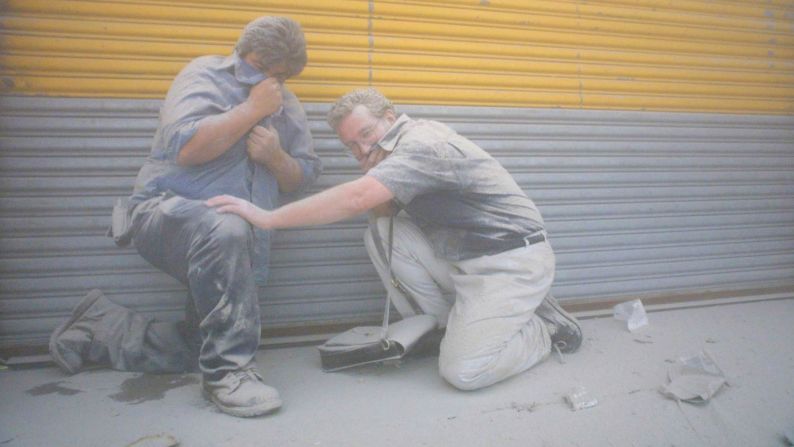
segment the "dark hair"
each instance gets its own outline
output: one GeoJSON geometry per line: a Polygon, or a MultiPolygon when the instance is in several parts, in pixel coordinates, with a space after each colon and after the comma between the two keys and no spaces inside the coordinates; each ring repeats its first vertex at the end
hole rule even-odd
{"type": "Polygon", "coordinates": [[[264,68],[268,69],[276,65],[285,64],[290,77],[300,74],[307,63],[307,59],[305,38],[300,25],[295,21],[286,17],[264,16],[250,22],[244,29],[236,45],[235,49],[240,57],[243,58],[250,53],[254,53],[264,68]]]}

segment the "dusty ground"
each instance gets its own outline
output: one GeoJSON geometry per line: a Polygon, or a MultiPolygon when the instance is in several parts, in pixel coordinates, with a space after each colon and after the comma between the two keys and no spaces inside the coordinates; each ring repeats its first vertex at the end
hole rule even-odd
{"type": "Polygon", "coordinates": [[[280,390],[286,405],[274,415],[253,419],[237,419],[221,414],[200,396],[198,375],[151,376],[102,370],[86,372],[70,377],[51,367],[0,372],[0,447],[35,446],[92,446],[169,445],[178,440],[180,446],[706,446],[785,446],[784,433],[794,431],[794,299],[781,300],[654,312],[649,314],[650,326],[634,334],[627,331],[625,324],[608,317],[582,320],[587,339],[578,353],[565,357],[565,365],[556,357],[511,380],[477,392],[458,392],[438,378],[436,358],[412,358],[397,366],[367,367],[347,372],[327,374],[320,371],[318,354],[313,346],[262,351],[257,360],[268,382],[280,390]],[[679,404],[662,396],[657,390],[666,380],[667,370],[678,357],[707,349],[731,381],[706,405],[679,404]],[[598,406],[574,412],[562,399],[575,386],[582,386],[598,399],[598,406]]]}

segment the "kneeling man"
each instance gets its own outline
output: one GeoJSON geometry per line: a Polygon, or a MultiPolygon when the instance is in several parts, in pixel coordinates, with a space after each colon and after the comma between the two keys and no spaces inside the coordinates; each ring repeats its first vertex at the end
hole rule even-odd
{"type": "Polygon", "coordinates": [[[506,170],[484,150],[440,122],[398,116],[390,100],[372,88],[352,91],[338,100],[328,114],[328,122],[365,172],[362,177],[269,212],[235,196],[218,196],[206,202],[222,213],[237,213],[259,228],[269,229],[333,223],[371,210],[384,217],[377,220],[380,235],[388,232],[389,219],[393,219],[393,252],[391,268],[405,291],[393,288],[389,270],[378,253],[376,242],[369,230],[365,239],[366,247],[398,311],[404,316],[419,312],[434,315],[446,331],[440,347],[439,366],[441,376],[458,389],[471,390],[488,386],[526,370],[548,357],[552,349],[570,353],[578,348],[583,337],[577,320],[561,308],[550,293],[555,271],[555,258],[539,211],[506,170]]]}

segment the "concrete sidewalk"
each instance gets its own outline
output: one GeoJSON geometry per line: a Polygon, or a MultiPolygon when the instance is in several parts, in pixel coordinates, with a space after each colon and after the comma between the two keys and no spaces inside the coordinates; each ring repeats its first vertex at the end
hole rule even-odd
{"type": "Polygon", "coordinates": [[[794,299],[651,312],[649,326],[635,334],[627,331],[625,323],[609,318],[584,319],[585,342],[579,352],[565,357],[563,365],[556,355],[528,372],[490,388],[474,392],[458,392],[437,376],[437,358],[410,358],[398,366],[365,367],[347,372],[321,373],[317,351],[312,347],[278,349],[260,352],[258,362],[267,382],[279,389],[286,404],[277,414],[254,419],[238,419],[221,414],[199,394],[199,375],[156,376],[98,370],[67,377],[54,367],[0,372],[0,447],[35,446],[86,446],[173,445],[165,440],[174,439],[182,446],[460,446],[783,446],[785,431],[794,434],[794,299]],[[668,369],[679,356],[696,353],[707,349],[731,382],[703,407],[664,399],[657,389],[666,381],[668,369]],[[563,399],[577,385],[585,388],[600,401],[596,407],[573,412],[563,399]]]}

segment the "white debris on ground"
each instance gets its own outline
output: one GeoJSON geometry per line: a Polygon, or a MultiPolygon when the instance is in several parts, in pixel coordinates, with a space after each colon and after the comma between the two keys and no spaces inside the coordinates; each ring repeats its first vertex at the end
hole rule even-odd
{"type": "Polygon", "coordinates": [[[634,332],[648,325],[649,324],[646,312],[640,299],[624,302],[613,307],[613,317],[618,320],[622,321],[626,321],[628,331],[634,332]]]}

